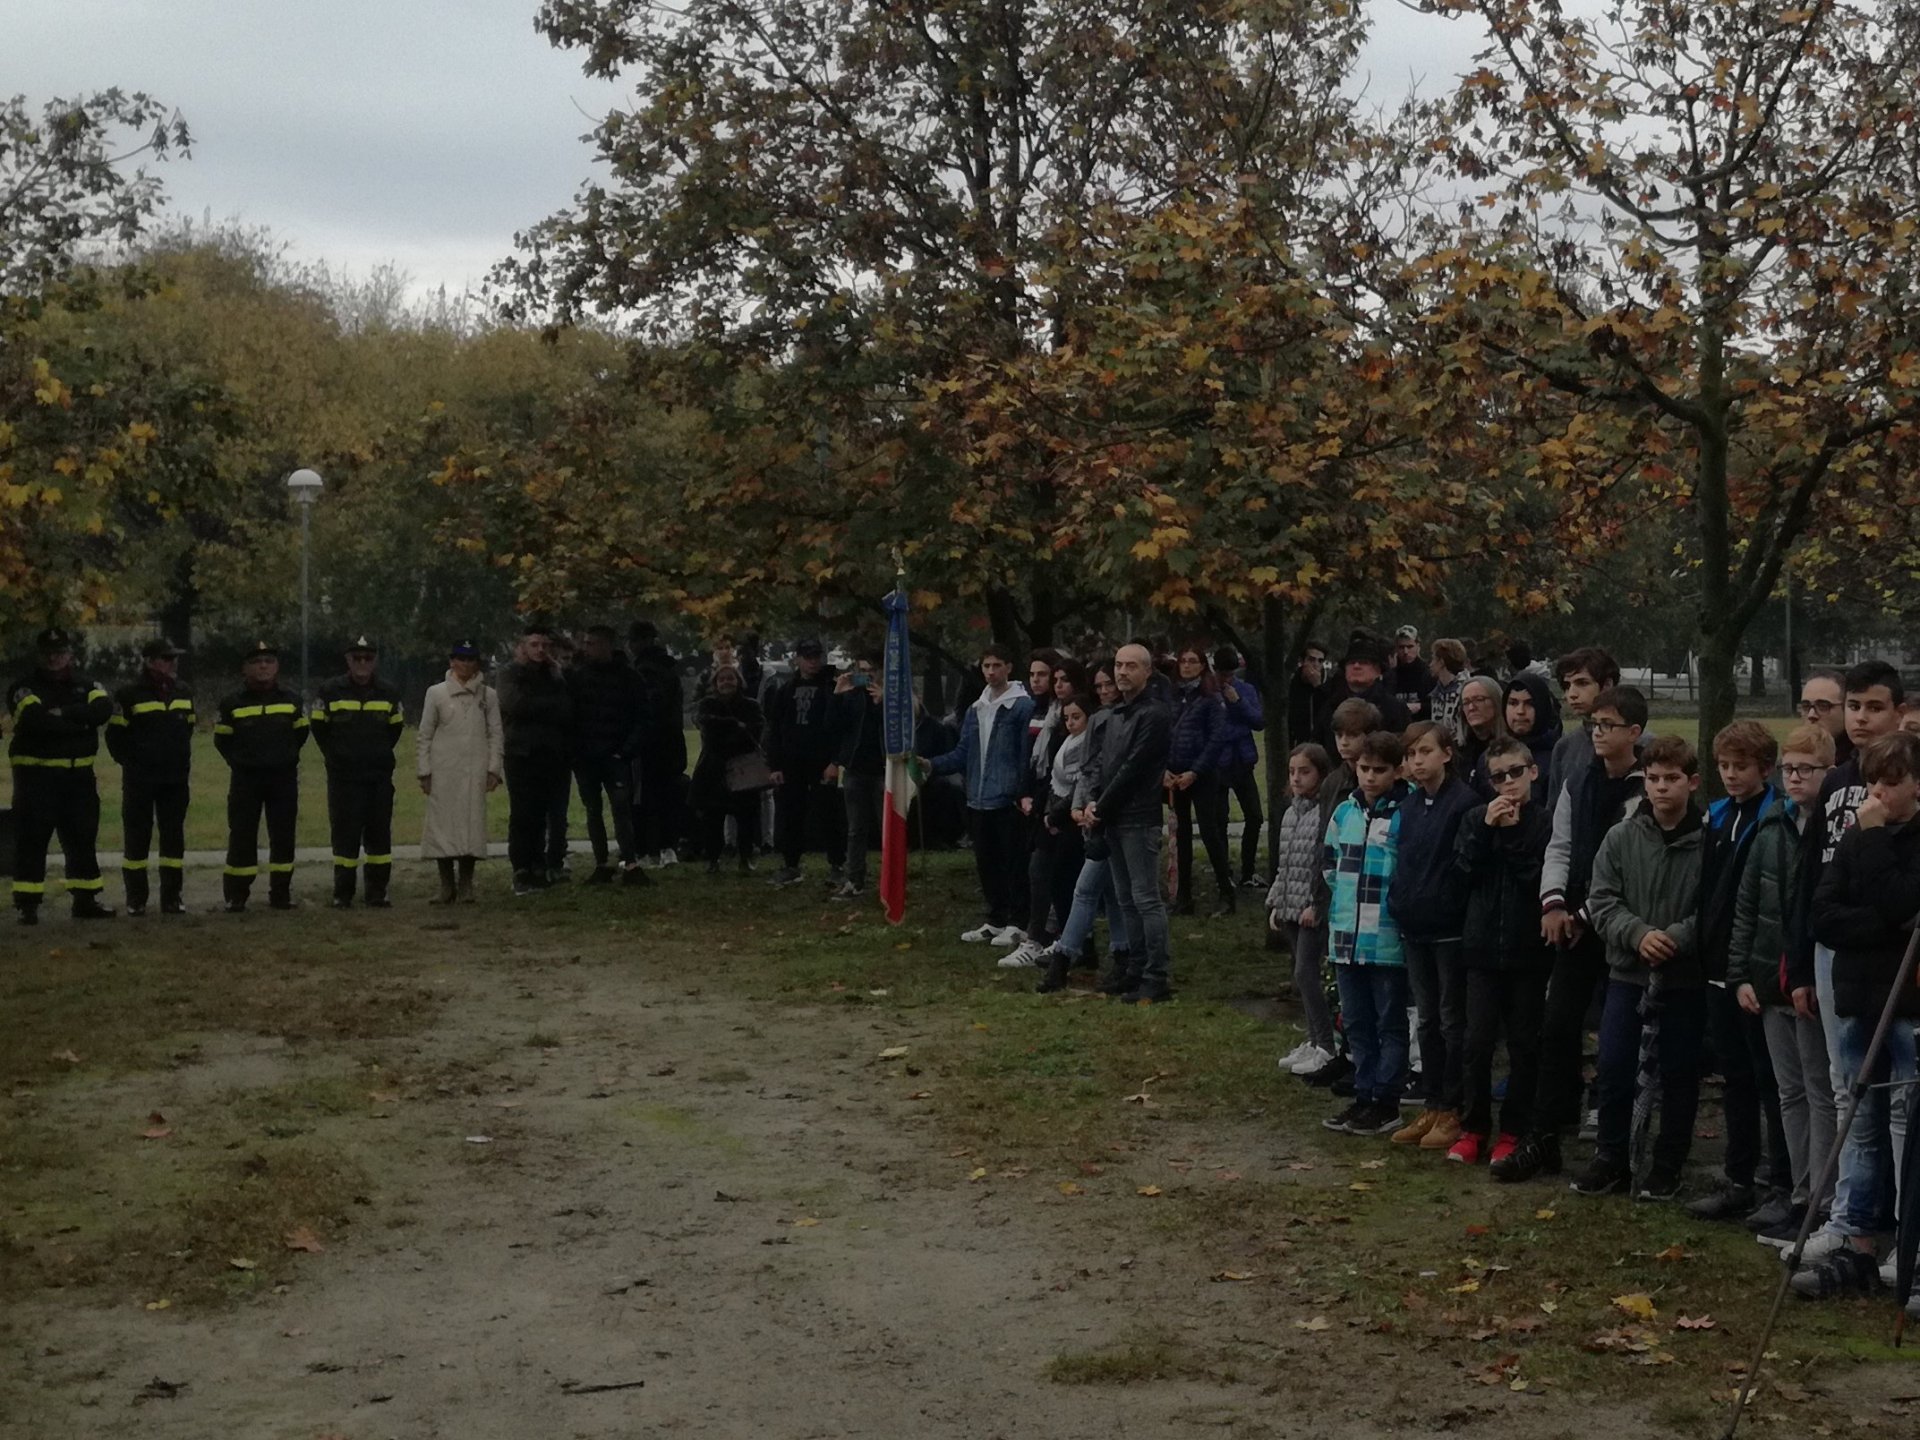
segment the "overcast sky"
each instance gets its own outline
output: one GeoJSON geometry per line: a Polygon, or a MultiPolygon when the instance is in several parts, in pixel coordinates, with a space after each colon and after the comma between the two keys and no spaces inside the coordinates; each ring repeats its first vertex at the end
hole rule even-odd
{"type": "MultiPolygon", "coordinates": [[[[0,93],[40,100],[111,86],[148,91],[182,110],[196,136],[192,160],[163,167],[172,207],[180,213],[268,226],[304,257],[362,274],[381,262],[397,264],[421,289],[477,286],[493,262],[510,252],[514,233],[565,205],[589,172],[591,151],[581,138],[617,92],[582,76],[574,54],[553,49],[531,26],[536,0],[215,0],[4,0],[0,5],[0,93]]],[[[1433,89],[1467,68],[1476,33],[1464,25],[1415,16],[1384,0],[1363,70],[1371,99],[1388,102],[1405,93],[1411,76],[1433,89]]]]}

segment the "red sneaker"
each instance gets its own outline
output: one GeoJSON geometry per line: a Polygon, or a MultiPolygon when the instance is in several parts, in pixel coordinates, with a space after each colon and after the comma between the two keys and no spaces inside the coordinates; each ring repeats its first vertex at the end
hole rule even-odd
{"type": "Polygon", "coordinates": [[[1448,1161],[1472,1165],[1479,1162],[1486,1136],[1471,1132],[1463,1132],[1447,1151],[1446,1157],[1448,1161]]]}
{"type": "Polygon", "coordinates": [[[1502,1132],[1497,1138],[1491,1154],[1491,1161],[1496,1163],[1512,1155],[1519,1147],[1519,1137],[1512,1134],[1502,1132]]]}

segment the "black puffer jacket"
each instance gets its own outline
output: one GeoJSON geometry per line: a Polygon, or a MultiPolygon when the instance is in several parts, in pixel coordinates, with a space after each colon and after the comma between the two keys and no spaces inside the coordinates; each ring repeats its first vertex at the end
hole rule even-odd
{"type": "Polygon", "coordinates": [[[1442,941],[1462,936],[1467,897],[1459,883],[1456,868],[1456,844],[1463,819],[1476,803],[1476,793],[1465,783],[1447,775],[1438,792],[1430,796],[1420,787],[1413,788],[1400,808],[1396,863],[1388,891],[1388,909],[1405,937],[1417,941],[1442,941]]]}
{"type": "MultiPolygon", "coordinates": [[[[1920,908],[1920,820],[1850,831],[1842,839],[1834,860],[1821,877],[1813,901],[1812,938],[1834,949],[1833,981],[1835,1009],[1842,1018],[1877,1019],[1897,976],[1920,908]]],[[[1920,1018],[1920,987],[1910,981],[1903,989],[1896,1013],[1907,1019],[1920,1018]]]]}
{"type": "Polygon", "coordinates": [[[597,759],[636,759],[643,738],[645,695],[641,680],[622,654],[604,662],[579,661],[566,675],[573,714],[574,751],[578,757],[597,759]]]}
{"type": "Polygon", "coordinates": [[[501,668],[496,685],[504,731],[504,754],[518,758],[540,758],[565,761],[570,757],[573,708],[568,683],[553,665],[519,661],[501,668]]]}
{"type": "Polygon", "coordinates": [[[657,770],[684,773],[687,762],[684,689],[678,661],[662,645],[655,643],[636,647],[632,657],[632,668],[639,682],[643,713],[643,733],[639,743],[639,757],[645,766],[657,770]]]}
{"type": "Polygon", "coordinates": [[[1486,804],[1477,805],[1462,819],[1455,849],[1456,871],[1467,887],[1462,957],[1468,968],[1519,971],[1551,968],[1555,954],[1542,937],[1539,898],[1540,875],[1551,826],[1544,805],[1526,804],[1513,826],[1490,827],[1485,824],[1486,804]]]}

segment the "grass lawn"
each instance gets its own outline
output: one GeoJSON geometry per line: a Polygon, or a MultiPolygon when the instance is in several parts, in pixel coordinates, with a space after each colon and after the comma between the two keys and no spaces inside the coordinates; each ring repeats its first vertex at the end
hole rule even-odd
{"type": "MultiPolygon", "coordinates": [[[[435,1184],[396,1116],[461,1095],[515,1060],[586,1042],[540,1013],[556,985],[610,997],[642,967],[669,992],[723,997],[740,1028],[806,1014],[811,1029],[912,1036],[898,1055],[859,1039],[875,1090],[932,1118],[925,1151],[951,1178],[1050,1205],[1085,1205],[1078,1231],[1179,1257],[1189,1271],[1247,1287],[1275,1344],[1328,1342],[1315,1365],[1339,1367],[1342,1345],[1385,1344],[1402,1379],[1450,1404],[1499,1391],[1633,1403],[1664,1433],[1708,1434],[1758,1332],[1780,1265],[1742,1230],[1692,1222],[1675,1207],[1579,1199],[1561,1181],[1495,1188],[1481,1172],[1321,1129],[1330,1102],[1272,1065],[1299,1037],[1291,1004],[1275,1004],[1285,957],[1263,947],[1258,912],[1224,923],[1175,922],[1177,1004],[1122,1010],[1084,993],[1037,998],[1030,972],[995,970],[991,955],[955,940],[977,904],[966,856],[918,859],[905,927],[731,875],[710,879],[683,865],[642,894],[569,890],[515,904],[490,865],[478,910],[428,911],[426,866],[401,866],[394,912],[341,919],[312,907],[294,915],[47,927],[0,965],[0,1038],[14,1092],[0,1104],[0,1298],[65,1311],[168,1304],[209,1314],[270,1305],[274,1287],[320,1278],[331,1257],[286,1248],[287,1235],[346,1250],[369,1227],[431,1220],[394,1211],[435,1184]],[[213,1070],[236,1041],[283,1046],[302,1063],[298,1080],[222,1070],[215,1105],[197,1127],[146,1114],[151,1088],[213,1070]],[[461,1035],[448,1017],[465,993],[526,1005],[512,1042],[461,1035]],[[400,1046],[432,1043],[435,1068],[396,1058],[400,1046]]],[[[1889,1349],[1889,1304],[1788,1302],[1760,1408],[1805,1434],[1795,1397],[1868,1385],[1876,1404],[1920,1386],[1909,1352],[1889,1349]]],[[[1112,1346],[1033,1356],[1054,1384],[1117,1385],[1216,1371],[1240,1340],[1168,1330],[1112,1346]]],[[[618,1128],[580,1156],[583,1165],[620,1153],[618,1128]]],[[[1696,1145],[1694,1186],[1710,1184],[1710,1143],[1696,1145]]],[[[746,1072],[722,1067],[698,1076],[707,1085],[739,1084],[746,1072]]]]}

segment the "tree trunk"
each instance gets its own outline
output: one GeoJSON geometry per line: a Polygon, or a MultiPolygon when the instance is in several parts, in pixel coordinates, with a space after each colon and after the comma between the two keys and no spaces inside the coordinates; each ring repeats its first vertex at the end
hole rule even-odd
{"type": "Polygon", "coordinates": [[[1016,658],[1015,669],[1017,676],[1025,668],[1017,662],[1023,658],[1026,647],[1024,629],[1013,594],[1003,587],[996,586],[988,589],[985,598],[993,639],[997,644],[1007,647],[1016,658]]]}
{"type": "Polygon", "coordinates": [[[1741,637],[1708,633],[1703,636],[1699,656],[1699,716],[1696,751],[1699,757],[1704,791],[1716,799],[1721,793],[1718,772],[1712,760],[1713,737],[1735,718],[1737,699],[1737,657],[1741,637]]]}
{"type": "Polygon", "coordinates": [[[1767,693],[1765,674],[1765,654],[1756,650],[1751,656],[1751,670],[1748,693],[1751,698],[1763,698],[1767,693]]]}

